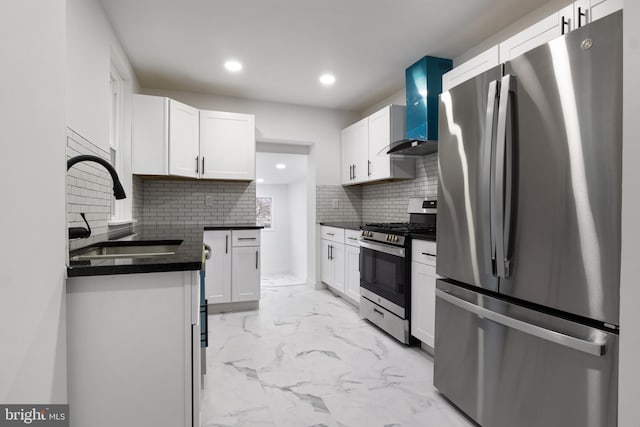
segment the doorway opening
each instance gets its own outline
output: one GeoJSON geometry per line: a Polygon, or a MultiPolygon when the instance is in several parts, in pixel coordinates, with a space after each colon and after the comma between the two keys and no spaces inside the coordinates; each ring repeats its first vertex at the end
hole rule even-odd
{"type": "Polygon", "coordinates": [[[308,229],[308,196],[307,192],[308,182],[308,154],[265,152],[258,151],[256,155],[256,215],[258,224],[265,227],[261,233],[261,282],[264,287],[299,285],[306,284],[308,275],[307,239],[308,229]]]}

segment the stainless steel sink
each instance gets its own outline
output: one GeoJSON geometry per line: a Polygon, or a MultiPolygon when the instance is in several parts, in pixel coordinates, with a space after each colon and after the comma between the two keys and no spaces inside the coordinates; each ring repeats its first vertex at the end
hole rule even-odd
{"type": "Polygon", "coordinates": [[[183,240],[150,240],[148,241],[110,241],[102,242],[83,248],[74,251],[70,253],[70,261],[76,261],[100,259],[123,258],[130,258],[134,257],[139,258],[153,257],[171,255],[175,253],[183,240]]]}

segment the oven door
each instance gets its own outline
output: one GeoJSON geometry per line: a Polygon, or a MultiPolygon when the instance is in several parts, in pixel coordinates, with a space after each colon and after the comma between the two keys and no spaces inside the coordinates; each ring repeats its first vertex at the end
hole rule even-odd
{"type": "MultiPolygon", "coordinates": [[[[409,277],[406,260],[406,252],[405,248],[362,240],[360,242],[360,286],[366,290],[371,292],[406,310],[406,297],[408,290],[408,279],[409,277]]],[[[368,295],[368,292],[364,291],[363,296],[368,295]]],[[[372,302],[380,302],[376,300],[372,302]]]]}

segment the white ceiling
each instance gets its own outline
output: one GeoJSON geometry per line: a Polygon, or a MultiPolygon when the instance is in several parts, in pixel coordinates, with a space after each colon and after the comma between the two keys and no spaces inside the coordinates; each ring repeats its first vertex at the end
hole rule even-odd
{"type": "Polygon", "coordinates": [[[126,52],[143,87],[190,91],[330,108],[360,111],[404,87],[404,69],[424,55],[454,58],[524,15],[544,4],[546,0],[306,0],[100,0],[126,52]],[[222,65],[229,57],[243,62],[244,70],[232,76],[222,65]],[[337,80],[332,88],[322,87],[318,81],[319,74],[333,72],[337,80]]]}
{"type": "Polygon", "coordinates": [[[299,154],[291,154],[269,153],[258,152],[256,155],[256,179],[264,179],[263,185],[274,184],[289,184],[300,180],[306,177],[307,171],[307,156],[299,154]],[[281,163],[286,165],[286,169],[277,169],[275,165],[281,163]]]}

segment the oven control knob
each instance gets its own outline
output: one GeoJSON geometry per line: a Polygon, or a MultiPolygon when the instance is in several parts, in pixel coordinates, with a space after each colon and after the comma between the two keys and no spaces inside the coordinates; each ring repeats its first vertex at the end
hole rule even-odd
{"type": "Polygon", "coordinates": [[[399,237],[397,236],[394,237],[395,242],[399,242],[399,237]]]}

